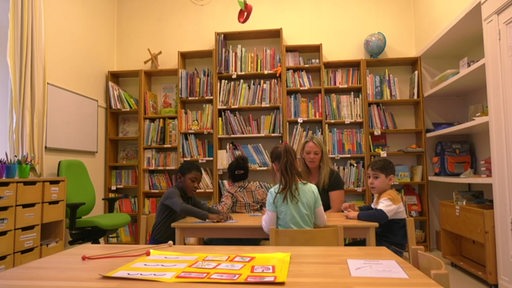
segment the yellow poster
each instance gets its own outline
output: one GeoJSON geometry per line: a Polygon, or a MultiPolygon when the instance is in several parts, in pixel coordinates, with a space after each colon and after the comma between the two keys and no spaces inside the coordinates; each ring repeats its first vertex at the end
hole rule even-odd
{"type": "Polygon", "coordinates": [[[169,252],[151,250],[150,255],[141,257],[119,268],[104,275],[107,277],[130,278],[167,282],[214,282],[237,283],[241,282],[262,283],[282,283],[286,281],[290,260],[290,253],[270,253],[248,254],[201,254],[203,253],[192,254],[169,252]]]}

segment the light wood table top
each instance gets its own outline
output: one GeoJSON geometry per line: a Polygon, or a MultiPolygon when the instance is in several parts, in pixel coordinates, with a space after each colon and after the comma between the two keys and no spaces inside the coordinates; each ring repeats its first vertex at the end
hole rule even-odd
{"type": "MultiPolygon", "coordinates": [[[[436,283],[413,266],[384,247],[346,247],[336,246],[332,247],[240,246],[187,246],[182,245],[171,247],[158,247],[158,250],[185,253],[217,253],[230,254],[291,252],[289,272],[284,287],[320,287],[324,288],[359,287],[441,287],[436,283]],[[346,259],[365,259],[395,260],[410,278],[387,278],[351,277],[346,259]]],[[[0,273],[0,284],[1,288],[22,287],[82,287],[121,287],[125,288],[136,287],[208,287],[212,288],[219,287],[229,288],[248,287],[277,287],[276,284],[266,284],[184,283],[170,283],[114,278],[105,278],[100,275],[114,270],[132,261],[138,257],[100,259],[82,261],[82,254],[88,256],[140,248],[139,252],[151,247],[146,245],[98,245],[84,244],[47,257],[36,260],[0,273]]]]}
{"type": "MultiPolygon", "coordinates": [[[[172,224],[172,227],[176,228],[176,244],[181,245],[185,243],[185,238],[189,237],[208,238],[268,238],[269,236],[263,230],[261,224],[262,216],[249,214],[237,213],[233,213],[232,216],[235,221],[231,222],[223,222],[215,223],[207,221],[202,221],[192,217],[187,217],[172,224]]],[[[338,225],[343,227],[342,233],[341,237],[362,238],[367,238],[367,246],[375,246],[375,230],[378,226],[378,223],[364,221],[347,219],[342,213],[327,213],[327,225],[338,225]]]]}

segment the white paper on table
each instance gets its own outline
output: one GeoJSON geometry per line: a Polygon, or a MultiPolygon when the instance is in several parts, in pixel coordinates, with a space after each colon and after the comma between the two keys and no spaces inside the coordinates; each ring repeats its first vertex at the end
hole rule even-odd
{"type": "Polygon", "coordinates": [[[371,277],[394,278],[409,278],[405,272],[395,260],[379,260],[347,259],[348,264],[351,276],[354,277],[371,277]]]}

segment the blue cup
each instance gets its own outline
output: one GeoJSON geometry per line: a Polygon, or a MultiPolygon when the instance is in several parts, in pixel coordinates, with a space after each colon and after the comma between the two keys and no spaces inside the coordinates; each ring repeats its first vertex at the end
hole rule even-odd
{"type": "Polygon", "coordinates": [[[17,164],[8,164],[6,165],[5,174],[5,178],[16,178],[18,169],[17,164]]]}

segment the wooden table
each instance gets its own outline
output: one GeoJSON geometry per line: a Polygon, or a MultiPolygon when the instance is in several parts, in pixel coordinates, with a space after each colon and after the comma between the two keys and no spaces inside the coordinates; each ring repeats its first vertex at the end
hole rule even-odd
{"type": "MultiPolygon", "coordinates": [[[[174,223],[172,225],[176,230],[176,244],[181,245],[185,244],[185,238],[189,237],[206,238],[267,238],[270,236],[264,232],[261,225],[261,215],[254,215],[239,213],[233,213],[234,222],[227,222],[215,223],[206,221],[202,221],[192,217],[188,217],[174,223]]],[[[366,238],[368,246],[376,246],[375,230],[378,226],[378,223],[364,221],[347,219],[342,213],[327,213],[327,225],[338,225],[343,227],[340,232],[340,237],[359,238],[366,238]]]]}
{"type": "MultiPolygon", "coordinates": [[[[284,286],[289,287],[320,287],[324,288],[359,287],[441,287],[436,283],[413,266],[384,247],[313,247],[259,246],[202,246],[198,245],[190,246],[181,245],[172,247],[159,247],[158,250],[186,253],[222,253],[229,254],[291,252],[291,258],[288,276],[284,286]],[[385,278],[351,277],[347,263],[347,259],[368,259],[395,260],[410,278],[385,278]]],[[[275,284],[254,284],[192,283],[170,283],[112,278],[105,278],[100,275],[112,271],[137,258],[137,257],[102,259],[81,261],[81,255],[94,255],[130,249],[137,247],[143,251],[151,246],[143,245],[98,245],[84,244],[47,257],[42,258],[0,273],[0,284],[1,288],[22,287],[64,287],[68,288],[79,287],[121,287],[125,288],[136,287],[205,287],[214,288],[219,287],[228,288],[247,287],[283,287],[275,284]]]]}

